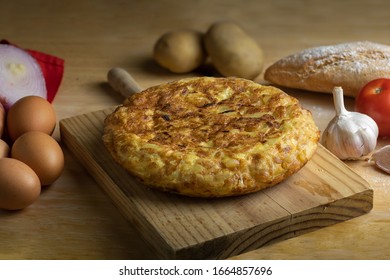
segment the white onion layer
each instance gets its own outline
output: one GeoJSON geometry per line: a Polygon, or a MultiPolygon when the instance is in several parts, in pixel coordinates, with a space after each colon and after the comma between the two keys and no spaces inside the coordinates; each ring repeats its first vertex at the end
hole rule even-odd
{"type": "Polygon", "coordinates": [[[44,77],[38,64],[30,54],[23,50],[14,46],[5,44],[0,44],[0,101],[7,111],[16,101],[25,96],[34,95],[42,97],[46,99],[47,97],[47,92],[44,77]]]}

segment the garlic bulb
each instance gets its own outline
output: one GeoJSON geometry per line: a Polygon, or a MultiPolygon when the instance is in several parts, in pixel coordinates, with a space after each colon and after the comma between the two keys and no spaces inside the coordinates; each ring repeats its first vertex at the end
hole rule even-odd
{"type": "Polygon", "coordinates": [[[336,111],[336,116],[332,119],[323,133],[321,143],[329,150],[339,158],[343,160],[347,160],[358,159],[371,153],[376,147],[379,129],[375,121],[367,115],[360,113],[347,111],[344,106],[343,91],[341,87],[335,87],[333,90],[333,98],[336,111]]]}

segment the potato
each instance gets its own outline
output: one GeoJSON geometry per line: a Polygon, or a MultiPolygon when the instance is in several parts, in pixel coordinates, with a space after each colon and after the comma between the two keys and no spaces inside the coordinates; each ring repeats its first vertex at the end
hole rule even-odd
{"type": "Polygon", "coordinates": [[[205,47],[215,68],[224,76],[232,76],[249,79],[254,79],[263,71],[263,52],[260,46],[247,34],[237,25],[232,22],[222,21],[213,24],[206,33],[204,39],[205,47]]]}
{"type": "Polygon", "coordinates": [[[204,34],[198,31],[192,30],[178,30],[166,33],[159,38],[154,47],[154,53],[153,53],[155,61],[161,66],[175,73],[187,73],[194,70],[203,64],[207,56],[203,43],[203,38],[204,34]]]}

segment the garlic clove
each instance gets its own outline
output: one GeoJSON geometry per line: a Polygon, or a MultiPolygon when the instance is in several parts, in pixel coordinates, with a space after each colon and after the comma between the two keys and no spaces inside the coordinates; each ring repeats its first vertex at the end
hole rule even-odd
{"type": "Polygon", "coordinates": [[[372,118],[364,114],[356,112],[350,112],[345,109],[343,98],[343,92],[341,87],[335,87],[333,91],[335,109],[336,111],[336,116],[332,119],[323,133],[321,143],[329,150],[339,158],[343,160],[351,160],[358,159],[371,153],[376,147],[379,129],[377,125],[372,118]]]}
{"type": "Polygon", "coordinates": [[[359,132],[361,131],[352,132],[344,129],[336,124],[334,125],[328,130],[324,132],[322,140],[322,144],[329,150],[339,158],[343,160],[352,159],[356,159],[361,157],[369,153],[369,152],[364,143],[365,139],[364,133],[359,132]]]}
{"type": "Polygon", "coordinates": [[[390,174],[390,145],[386,145],[388,146],[385,146],[380,149],[372,154],[372,156],[370,160],[370,162],[373,161],[377,167],[386,172],[390,174]]]}

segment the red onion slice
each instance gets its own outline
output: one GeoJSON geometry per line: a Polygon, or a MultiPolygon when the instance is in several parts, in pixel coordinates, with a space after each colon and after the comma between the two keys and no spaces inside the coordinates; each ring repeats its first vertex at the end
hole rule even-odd
{"type": "Polygon", "coordinates": [[[44,77],[38,64],[32,56],[25,51],[12,45],[0,44],[0,101],[7,111],[16,101],[25,96],[34,95],[42,97],[46,99],[47,97],[47,92],[44,77]]]}

